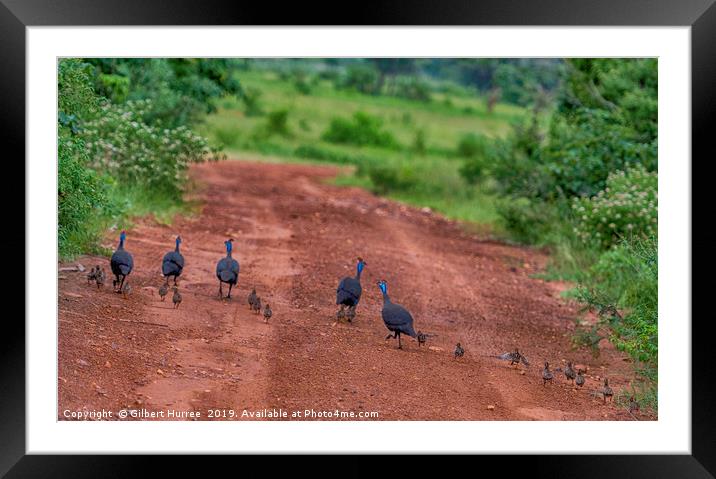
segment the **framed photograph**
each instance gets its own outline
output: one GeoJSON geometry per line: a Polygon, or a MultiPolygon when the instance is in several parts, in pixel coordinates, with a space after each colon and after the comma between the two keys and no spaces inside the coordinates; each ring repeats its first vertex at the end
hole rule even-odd
{"type": "Polygon", "coordinates": [[[715,439],[707,321],[692,313],[692,156],[702,154],[714,115],[716,8],[711,0],[634,2],[463,2],[405,5],[399,11],[384,4],[350,22],[268,7],[175,1],[169,11],[162,2],[0,1],[5,73],[1,78],[7,143],[25,158],[25,243],[7,247],[25,251],[25,324],[8,322],[4,349],[0,470],[10,476],[132,474],[124,455],[315,453],[480,454],[529,454],[532,474],[555,476],[713,477],[715,439]]]}

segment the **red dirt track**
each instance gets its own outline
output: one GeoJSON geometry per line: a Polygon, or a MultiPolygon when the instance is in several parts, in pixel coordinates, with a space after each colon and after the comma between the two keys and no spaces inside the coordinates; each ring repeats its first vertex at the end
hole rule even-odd
{"type": "MultiPolygon", "coordinates": [[[[560,298],[558,285],[531,277],[544,267],[547,257],[539,251],[482,240],[455,223],[427,211],[406,207],[356,188],[341,188],[324,183],[339,172],[335,167],[226,161],[192,167],[201,213],[191,217],[178,217],[170,227],[143,218],[127,234],[126,249],[133,254],[135,267],[128,279],[134,290],[127,300],[112,292],[110,277],[103,290],[88,286],[85,273],[59,272],[59,420],[65,420],[64,410],[198,411],[205,420],[209,410],[232,410],[240,418],[243,411],[281,410],[286,411],[329,411],[378,412],[378,420],[635,420],[625,408],[593,395],[606,375],[615,392],[628,387],[634,376],[630,361],[607,343],[596,360],[584,349],[573,351],[570,344],[578,309],[560,298]],[[375,281],[386,279],[391,299],[411,310],[416,329],[433,335],[422,348],[411,338],[403,337],[403,350],[398,350],[380,318],[382,299],[375,281]],[[186,266],[179,282],[184,302],[174,311],[170,293],[162,303],[157,293],[162,255],[173,248],[175,235],[181,234],[186,266]],[[368,263],[362,277],[363,294],[354,323],[335,323],[335,288],[341,277],[354,274],[358,255],[368,263]],[[219,301],[215,265],[224,254],[223,240],[234,238],[234,256],[241,264],[238,288],[233,289],[231,301],[219,301]],[[541,372],[545,359],[554,367],[564,367],[566,359],[588,367],[586,387],[578,391],[558,372],[552,384],[542,385],[541,372]],[[248,308],[246,298],[253,285],[274,311],[268,325],[248,308]],[[532,365],[515,367],[488,356],[507,352],[518,346],[532,365]],[[467,352],[462,359],[453,358],[455,343],[461,342],[467,352]]],[[[78,259],[87,268],[99,263],[110,273],[108,258],[85,257],[78,259]]],[[[107,237],[107,246],[116,247],[116,232],[107,237]]]]}

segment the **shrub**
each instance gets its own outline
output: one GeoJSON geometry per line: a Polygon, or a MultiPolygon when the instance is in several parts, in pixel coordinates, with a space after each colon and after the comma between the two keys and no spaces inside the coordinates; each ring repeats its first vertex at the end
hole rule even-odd
{"type": "Polygon", "coordinates": [[[74,256],[90,248],[99,238],[99,231],[90,225],[108,204],[105,184],[97,173],[86,166],[89,160],[84,143],[80,140],[67,135],[60,135],[58,142],[58,242],[59,254],[62,258],[74,256]]]}
{"type": "Polygon", "coordinates": [[[381,119],[363,112],[356,112],[353,116],[351,120],[342,118],[333,118],[328,128],[322,135],[322,139],[333,143],[350,144],[361,146],[369,145],[390,148],[397,148],[397,142],[391,133],[382,129],[382,123],[381,119]]]}
{"type": "Polygon", "coordinates": [[[431,100],[430,86],[424,81],[418,78],[412,77],[402,76],[396,78],[392,87],[392,91],[395,96],[423,102],[427,102],[431,100]]]}
{"type": "Polygon", "coordinates": [[[89,163],[95,170],[109,173],[118,180],[120,184],[138,184],[179,197],[186,178],[186,172],[190,163],[219,158],[217,152],[210,148],[206,139],[194,133],[185,126],[169,129],[150,126],[143,122],[143,115],[151,106],[151,100],[140,100],[118,105],[108,103],[102,106],[101,113],[97,118],[86,123],[81,133],[89,154],[89,163]]]}
{"type": "Polygon", "coordinates": [[[572,207],[578,221],[573,232],[585,242],[594,242],[605,248],[617,243],[623,238],[648,237],[656,235],[658,214],[657,197],[658,178],[656,172],[648,172],[642,167],[636,167],[623,171],[618,171],[610,174],[606,182],[606,188],[591,198],[574,198],[572,207]]]}
{"type": "Polygon", "coordinates": [[[641,372],[651,379],[656,381],[656,371],[658,359],[658,244],[655,236],[649,236],[643,239],[623,240],[601,255],[598,261],[589,271],[588,278],[580,284],[576,291],[576,298],[598,311],[612,329],[613,333],[612,341],[617,348],[626,352],[645,367],[641,372]]]}
{"type": "Polygon", "coordinates": [[[352,65],[347,68],[345,75],[341,81],[339,87],[347,89],[352,89],[365,94],[378,94],[380,89],[378,72],[372,67],[364,65],[352,65]]]}
{"type": "Polygon", "coordinates": [[[544,243],[560,220],[557,208],[553,205],[534,199],[522,197],[497,200],[496,208],[503,226],[511,235],[513,239],[521,243],[530,244],[544,243]]]}
{"type": "Polygon", "coordinates": [[[458,144],[456,153],[465,159],[459,171],[462,177],[470,184],[474,184],[483,177],[488,170],[492,158],[492,154],[489,142],[484,137],[473,134],[467,134],[462,137],[458,144]]]}
{"type": "Polygon", "coordinates": [[[424,155],[427,151],[426,136],[425,132],[422,128],[417,130],[416,130],[413,142],[412,148],[415,153],[419,155],[424,155]]]}
{"type": "Polygon", "coordinates": [[[289,111],[286,109],[280,109],[269,112],[267,116],[266,129],[270,136],[274,134],[281,136],[290,137],[291,133],[288,126],[288,119],[289,111]]]}
{"type": "Polygon", "coordinates": [[[260,89],[253,87],[248,87],[243,90],[243,93],[241,99],[245,107],[244,111],[247,117],[259,116],[263,114],[263,111],[261,106],[260,101],[262,95],[262,91],[260,89]]]}
{"type": "Polygon", "coordinates": [[[367,168],[368,177],[370,178],[374,188],[374,192],[381,194],[386,194],[392,191],[403,191],[412,188],[417,184],[418,180],[413,169],[408,164],[397,167],[384,164],[374,164],[367,168]]]}

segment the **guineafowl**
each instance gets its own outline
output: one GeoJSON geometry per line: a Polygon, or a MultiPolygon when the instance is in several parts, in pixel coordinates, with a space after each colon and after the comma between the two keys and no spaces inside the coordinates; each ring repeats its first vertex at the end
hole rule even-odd
{"type": "Polygon", "coordinates": [[[342,307],[337,311],[336,316],[337,321],[342,321],[345,317],[345,311],[344,307],[342,307]]]}
{"type": "Polygon", "coordinates": [[[253,309],[256,314],[260,314],[261,312],[262,307],[261,302],[261,298],[257,296],[256,301],[255,299],[253,309]]]}
{"type": "Polygon", "coordinates": [[[545,366],[542,373],[543,382],[543,386],[547,386],[546,385],[547,382],[552,380],[554,376],[552,372],[549,369],[549,364],[550,363],[546,362],[544,364],[545,366]]]}
{"type": "Polygon", "coordinates": [[[128,282],[124,282],[121,289],[121,293],[125,299],[130,295],[132,290],[131,286],[128,282]]]}
{"type": "Polygon", "coordinates": [[[174,305],[174,308],[178,308],[180,303],[182,302],[182,297],[178,290],[178,286],[174,286],[173,289],[174,292],[172,300],[174,305]]]}
{"type": "Polygon", "coordinates": [[[102,288],[104,285],[106,274],[103,268],[102,267],[101,269],[99,265],[96,267],[95,276],[95,281],[98,289],[102,288]]]}
{"type": "Polygon", "coordinates": [[[576,379],[575,381],[577,386],[581,388],[582,387],[584,386],[585,382],[585,377],[583,376],[583,372],[580,368],[577,372],[576,379]]]}
{"type": "Polygon", "coordinates": [[[161,299],[161,301],[164,301],[169,289],[168,281],[166,281],[163,285],[159,287],[159,295],[161,299]]]}
{"type": "Polygon", "coordinates": [[[254,304],[257,298],[256,289],[257,288],[253,287],[251,292],[248,296],[247,300],[248,300],[249,309],[253,311],[254,304]]]}
{"type": "Polygon", "coordinates": [[[392,303],[387,292],[387,283],[382,280],[377,282],[383,296],[382,318],[388,330],[394,333],[387,336],[386,340],[390,338],[398,338],[398,349],[402,349],[400,334],[406,334],[416,339],[417,334],[413,328],[413,318],[409,312],[403,307],[397,304],[392,303]]]}
{"type": "Polygon", "coordinates": [[[576,377],[576,373],[572,366],[572,362],[567,362],[567,365],[564,371],[565,377],[573,383],[576,377]]]}
{"type": "Polygon", "coordinates": [[[168,283],[170,275],[174,277],[174,285],[177,285],[177,279],[182,273],[184,265],[184,258],[180,251],[180,244],[182,241],[180,236],[177,236],[175,242],[176,246],[174,251],[171,251],[165,254],[162,261],[162,273],[168,283]]]}
{"type": "Polygon", "coordinates": [[[513,352],[509,352],[496,356],[489,356],[494,357],[502,360],[506,360],[510,361],[510,366],[522,362],[525,366],[529,366],[529,362],[525,356],[518,351],[517,347],[513,352]]]}
{"type": "Polygon", "coordinates": [[[356,314],[356,308],[357,307],[353,306],[347,309],[345,316],[348,322],[352,322],[354,318],[355,320],[356,314]]]}
{"type": "Polygon", "coordinates": [[[640,411],[640,407],[634,396],[632,395],[629,399],[629,412],[633,414],[634,412],[638,412],[640,411]]]}
{"type": "Polygon", "coordinates": [[[465,352],[464,348],[462,347],[460,343],[457,343],[454,353],[454,358],[463,357],[465,352]]]}
{"type": "Polygon", "coordinates": [[[230,239],[224,242],[226,249],[227,255],[217,263],[216,271],[216,275],[220,282],[219,296],[223,298],[223,291],[222,289],[223,283],[229,284],[229,291],[226,299],[231,299],[230,295],[232,287],[236,285],[238,281],[239,269],[239,262],[232,258],[232,247],[233,239],[230,239]]]}
{"type": "Polygon", "coordinates": [[[613,394],[614,394],[612,389],[609,385],[608,380],[606,377],[604,380],[604,386],[602,389],[603,399],[606,404],[607,398],[607,396],[610,400],[613,400],[613,394]]]}
{"type": "Polygon", "coordinates": [[[115,276],[113,283],[113,287],[117,288],[115,292],[121,293],[126,278],[131,272],[133,268],[133,258],[131,254],[124,249],[124,243],[126,239],[126,232],[122,231],[120,235],[120,241],[117,249],[112,255],[110,263],[112,272],[115,276]]]}
{"type": "Polygon", "coordinates": [[[97,271],[96,270],[93,266],[87,274],[87,280],[89,286],[93,280],[94,282],[96,279],[96,275],[97,271]]]}
{"type": "Polygon", "coordinates": [[[422,346],[426,341],[426,335],[420,331],[418,331],[417,334],[417,339],[419,346],[422,346]]]}
{"type": "Polygon", "coordinates": [[[362,293],[362,289],[360,281],[361,274],[366,264],[360,257],[358,258],[356,277],[346,277],[341,280],[337,288],[336,295],[336,304],[340,306],[342,311],[345,307],[354,308],[358,305],[362,293]]]}
{"type": "Polygon", "coordinates": [[[263,314],[265,319],[265,322],[268,323],[268,321],[271,317],[272,315],[272,311],[268,303],[265,306],[263,314]]]}

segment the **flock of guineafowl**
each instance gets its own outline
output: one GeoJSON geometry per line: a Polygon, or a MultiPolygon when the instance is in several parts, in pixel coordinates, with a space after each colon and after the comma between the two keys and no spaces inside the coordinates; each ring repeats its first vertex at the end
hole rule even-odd
{"type": "MultiPolygon", "coordinates": [[[[382,319],[389,332],[385,339],[398,339],[398,349],[402,349],[401,335],[404,334],[416,339],[421,347],[430,335],[415,330],[413,317],[405,307],[392,302],[388,294],[387,281],[381,280],[376,283],[383,297],[382,319]]],[[[339,283],[336,292],[336,303],[340,308],[336,314],[337,321],[346,320],[351,323],[356,315],[356,309],[362,296],[361,275],[366,263],[360,256],[357,260],[356,276],[343,278],[339,283]]],[[[163,302],[169,291],[169,279],[173,278],[173,298],[174,308],[178,308],[182,300],[178,287],[177,280],[184,270],[184,258],[180,251],[181,237],[177,236],[175,245],[175,249],[166,253],[162,261],[162,271],[165,281],[159,288],[159,294],[163,302]]],[[[111,257],[110,264],[115,292],[123,294],[125,298],[132,292],[127,278],[133,269],[133,256],[125,249],[126,231],[120,233],[118,247],[111,257]]],[[[232,257],[233,239],[228,239],[224,243],[227,254],[216,263],[216,275],[219,281],[219,297],[223,298],[223,285],[228,284],[227,300],[231,298],[231,289],[237,285],[240,267],[238,261],[232,257]]],[[[544,386],[553,380],[556,372],[563,372],[567,380],[581,388],[585,385],[584,371],[574,368],[572,362],[568,362],[564,370],[557,368],[551,371],[549,363],[545,361],[542,376],[544,386]]],[[[491,357],[507,361],[512,365],[524,364],[529,367],[529,360],[516,348],[514,351],[491,357]]],[[[99,288],[103,286],[106,278],[105,270],[98,265],[87,274],[88,284],[93,280],[99,288]]],[[[248,304],[251,310],[260,315],[262,308],[261,300],[254,287],[248,297],[248,304]]],[[[605,377],[603,387],[596,392],[601,394],[604,402],[613,399],[613,391],[605,377]]],[[[458,342],[453,353],[456,359],[464,356],[465,350],[458,342]]],[[[263,316],[267,323],[273,313],[267,302],[263,308],[263,316]]],[[[629,409],[632,413],[640,408],[633,396],[629,400],[629,409]]]]}

